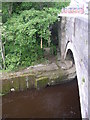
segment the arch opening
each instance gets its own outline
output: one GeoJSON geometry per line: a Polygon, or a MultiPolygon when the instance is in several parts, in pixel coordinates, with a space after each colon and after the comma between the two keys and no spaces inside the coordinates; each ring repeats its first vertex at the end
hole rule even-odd
{"type": "Polygon", "coordinates": [[[68,61],[72,61],[72,64],[75,65],[74,57],[72,52],[69,48],[68,51],[67,51],[65,60],[68,61]]]}

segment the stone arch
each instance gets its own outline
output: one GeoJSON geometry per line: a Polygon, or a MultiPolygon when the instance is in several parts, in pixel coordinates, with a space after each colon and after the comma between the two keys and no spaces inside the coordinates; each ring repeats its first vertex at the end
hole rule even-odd
{"type": "Polygon", "coordinates": [[[68,60],[72,61],[72,64],[75,65],[75,55],[73,51],[73,44],[69,41],[68,40],[67,44],[64,56],[64,60],[68,60]]]}
{"type": "Polygon", "coordinates": [[[59,23],[60,27],[59,32],[60,33],[59,36],[59,42],[60,42],[59,46],[61,49],[61,58],[63,62],[66,59],[69,48],[72,51],[75,64],[76,71],[78,83],[79,89],[80,102],[81,106],[81,110],[82,118],[88,118],[88,113],[89,115],[88,108],[88,98],[87,100],[88,96],[88,53],[87,55],[88,51],[88,47],[86,41],[87,39],[88,41],[88,25],[87,23],[88,19],[83,17],[83,20],[82,17],[74,17],[76,18],[67,16],[66,17],[61,14],[59,16],[61,19],[61,23],[59,23]],[[84,30],[84,34],[81,34],[83,30],[84,30]],[[74,23],[75,21],[75,25],[74,27],[74,23]],[[64,28],[65,26],[65,30],[64,28]],[[76,30],[75,28],[76,26],[76,30]]]}
{"type": "Polygon", "coordinates": [[[74,49],[73,43],[69,42],[68,41],[67,45],[64,56],[64,60],[72,60],[72,64],[73,62],[72,67],[76,68],[75,69],[77,82],[78,84],[79,95],[80,101],[80,103],[81,115],[83,111],[81,110],[83,109],[81,100],[82,98],[80,92],[81,94],[81,89],[80,84],[81,84],[78,73],[80,72],[78,72],[79,70],[77,59],[77,54],[75,53],[76,51],[74,49]]]}
{"type": "Polygon", "coordinates": [[[74,58],[74,56],[72,44],[69,40],[66,45],[66,47],[64,55],[64,59],[66,59],[66,56],[69,49],[72,53],[74,58]]]}
{"type": "Polygon", "coordinates": [[[73,54],[71,50],[69,48],[68,51],[67,51],[65,60],[69,60],[73,62],[71,63],[75,65],[75,62],[73,54]]]}
{"type": "Polygon", "coordinates": [[[67,42],[67,44],[64,56],[64,60],[67,67],[66,68],[70,77],[70,78],[75,79],[73,78],[77,78],[77,72],[76,65],[75,58],[73,50],[73,46],[72,48],[73,44],[70,42],[71,41],[67,42]]]}

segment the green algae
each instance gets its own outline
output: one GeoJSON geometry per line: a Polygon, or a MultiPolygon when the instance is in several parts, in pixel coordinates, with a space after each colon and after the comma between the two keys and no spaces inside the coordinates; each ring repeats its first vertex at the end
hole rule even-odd
{"type": "Polygon", "coordinates": [[[85,78],[83,76],[82,80],[82,84],[85,83],[85,78]]]}
{"type": "Polygon", "coordinates": [[[47,86],[49,82],[49,78],[45,77],[42,77],[35,80],[35,88],[42,88],[47,86]]]}
{"type": "Polygon", "coordinates": [[[58,70],[54,71],[52,71],[46,72],[44,70],[44,73],[40,72],[38,74],[40,75],[35,74],[27,73],[16,75],[15,74],[13,75],[8,76],[11,78],[4,80],[2,81],[4,81],[3,84],[3,94],[5,94],[11,91],[11,88],[14,88],[15,91],[22,91],[27,89],[27,88],[31,89],[32,88],[43,88],[47,86],[48,85],[55,85],[61,83],[66,76],[65,75],[63,72],[64,71],[58,70]]]}
{"type": "Polygon", "coordinates": [[[14,91],[19,91],[19,81],[18,77],[14,77],[16,78],[13,78],[10,80],[11,84],[11,88],[14,88],[16,90],[14,91]]]}
{"type": "Polygon", "coordinates": [[[23,90],[27,89],[26,81],[26,77],[21,77],[17,78],[19,79],[19,90],[23,91],[23,90]]]}
{"type": "Polygon", "coordinates": [[[28,88],[34,88],[35,86],[35,78],[36,80],[35,75],[31,74],[33,75],[28,76],[28,88]]]}
{"type": "Polygon", "coordinates": [[[33,74],[23,74],[25,75],[15,76],[17,75],[12,76],[11,75],[9,79],[4,79],[2,82],[2,91],[0,91],[1,92],[3,93],[1,94],[6,94],[10,92],[13,87],[15,91],[20,91],[21,89],[21,91],[26,89],[29,88],[33,88],[35,85],[35,75],[33,74]],[[27,83],[28,81],[28,85],[27,83]]]}
{"type": "Polygon", "coordinates": [[[25,74],[21,74],[20,77],[21,77],[32,76],[30,77],[35,76],[35,74],[27,73],[23,73],[25,74]]]}
{"type": "Polygon", "coordinates": [[[10,92],[11,86],[10,80],[9,80],[6,79],[2,81],[2,94],[5,94],[10,92]]]}

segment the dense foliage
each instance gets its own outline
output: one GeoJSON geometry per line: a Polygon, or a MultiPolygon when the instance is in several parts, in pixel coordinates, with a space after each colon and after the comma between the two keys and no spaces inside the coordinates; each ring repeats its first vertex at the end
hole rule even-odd
{"type": "Polygon", "coordinates": [[[7,3],[3,3],[3,22],[2,35],[2,39],[5,51],[5,63],[4,61],[5,67],[6,69],[10,69],[11,70],[16,68],[19,66],[28,66],[34,64],[34,62],[35,62],[42,59],[43,57],[43,49],[41,49],[40,45],[41,39],[42,39],[44,47],[48,45],[48,41],[50,41],[50,37],[51,33],[50,31],[50,27],[57,19],[57,15],[60,11],[60,9],[66,5],[68,4],[63,3],[59,5],[56,3],[7,3]]]}

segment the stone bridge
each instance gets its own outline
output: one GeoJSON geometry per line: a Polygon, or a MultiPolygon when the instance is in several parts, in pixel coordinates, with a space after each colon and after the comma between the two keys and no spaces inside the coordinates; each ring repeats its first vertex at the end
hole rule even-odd
{"type": "Polygon", "coordinates": [[[63,58],[63,60],[67,57],[67,53],[73,54],[74,61],[75,63],[76,71],[78,82],[79,92],[80,100],[81,110],[82,118],[87,118],[89,117],[88,113],[89,115],[88,108],[88,19],[87,15],[76,16],[72,15],[65,15],[63,14],[61,15],[62,14],[58,15],[59,19],[58,26],[60,27],[58,28],[59,34],[59,41],[60,55],[62,60],[63,58]]]}

